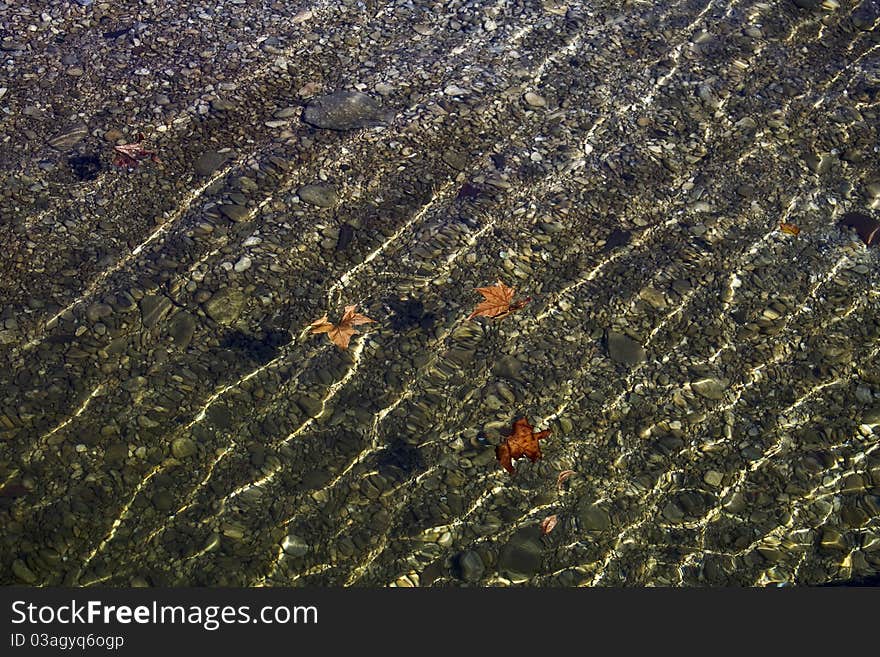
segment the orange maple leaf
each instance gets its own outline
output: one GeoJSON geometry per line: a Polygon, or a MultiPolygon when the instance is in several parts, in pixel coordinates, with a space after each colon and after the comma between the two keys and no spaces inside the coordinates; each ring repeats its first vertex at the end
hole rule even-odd
{"type": "Polygon", "coordinates": [[[469,320],[479,316],[494,318],[501,318],[522,307],[532,299],[530,297],[513,302],[514,290],[499,280],[492,286],[476,288],[476,291],[483,295],[484,299],[468,317],[469,320]]]}
{"type": "Polygon", "coordinates": [[[358,332],[353,326],[362,324],[375,322],[376,321],[356,312],[355,311],[356,305],[345,306],[345,312],[339,323],[335,325],[328,321],[327,314],[310,324],[312,334],[327,333],[330,340],[340,348],[344,350],[348,348],[351,337],[358,332]]]}
{"type": "Polygon", "coordinates": [[[527,457],[534,462],[542,457],[538,441],[545,438],[551,434],[551,430],[546,430],[535,433],[526,418],[521,418],[514,423],[512,432],[507,439],[496,447],[496,455],[501,465],[511,474],[516,474],[511,461],[518,458],[527,457]]]}

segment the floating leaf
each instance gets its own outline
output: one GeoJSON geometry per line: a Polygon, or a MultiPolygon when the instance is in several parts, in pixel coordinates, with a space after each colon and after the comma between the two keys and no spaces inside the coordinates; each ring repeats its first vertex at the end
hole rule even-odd
{"type": "Polygon", "coordinates": [[[330,322],[326,314],[321,318],[310,324],[312,334],[327,333],[330,340],[340,348],[344,350],[348,348],[351,337],[358,332],[353,326],[369,323],[373,323],[375,320],[369,318],[355,311],[356,305],[345,306],[345,312],[339,323],[335,325],[330,322]]]}
{"type": "Polygon", "coordinates": [[[484,301],[480,302],[475,309],[467,318],[472,319],[479,316],[494,318],[501,318],[521,308],[530,301],[531,297],[513,302],[514,288],[506,286],[499,279],[494,286],[475,288],[484,297],[484,301]]]}
{"type": "Polygon", "coordinates": [[[533,462],[540,459],[542,455],[538,441],[545,438],[551,434],[550,429],[535,433],[526,418],[521,418],[514,423],[512,431],[505,441],[496,447],[496,455],[501,465],[511,474],[516,474],[511,461],[518,458],[527,457],[533,462]]]}

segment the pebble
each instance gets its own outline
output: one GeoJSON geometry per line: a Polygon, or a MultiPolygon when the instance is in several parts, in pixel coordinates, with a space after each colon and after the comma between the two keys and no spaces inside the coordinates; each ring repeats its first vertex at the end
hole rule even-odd
{"type": "Polygon", "coordinates": [[[169,334],[177,348],[181,350],[186,350],[190,343],[194,335],[196,326],[196,319],[192,314],[186,311],[175,314],[170,323],[169,330],[169,334]]]}
{"type": "Polygon", "coordinates": [[[506,575],[512,582],[517,583],[527,581],[541,570],[543,546],[540,537],[540,530],[538,525],[521,529],[515,532],[501,550],[499,558],[498,569],[500,573],[506,575]]]}
{"type": "Polygon", "coordinates": [[[818,109],[797,99],[812,87],[825,88],[848,58],[870,49],[873,2],[852,1],[845,12],[797,7],[694,28],[670,83],[655,87],[655,101],[629,95],[633,78],[645,89],[630,35],[654,19],[663,39],[676,28],[644,3],[622,3],[605,27],[613,47],[597,50],[592,36],[559,51],[578,24],[593,29],[581,4],[565,0],[515,4],[516,16],[480,3],[397,4],[364,30],[345,22],[364,2],[299,14],[240,0],[157,14],[156,1],[131,18],[108,0],[91,10],[60,0],[25,14],[13,0],[0,0],[10,24],[0,37],[11,82],[0,81],[8,149],[0,222],[22,238],[10,252],[8,299],[0,307],[0,342],[8,345],[0,437],[13,462],[36,462],[26,496],[0,498],[15,545],[8,578],[22,585],[57,582],[101,540],[87,518],[112,520],[154,466],[162,465],[82,580],[158,585],[209,581],[238,586],[260,581],[277,565],[251,555],[282,556],[271,582],[345,583],[356,567],[362,584],[584,584],[604,570],[604,584],[704,585],[757,582],[773,557],[784,582],[803,555],[800,578],[816,584],[841,575],[841,560],[877,567],[880,541],[866,518],[878,517],[880,466],[870,449],[880,429],[880,379],[861,354],[878,334],[869,298],[846,310],[875,284],[876,253],[848,227],[829,225],[849,211],[880,220],[880,176],[871,168],[878,111],[872,63],[864,58],[847,90],[818,109]],[[259,367],[317,316],[358,301],[377,322],[347,352],[306,331],[287,359],[259,367]],[[515,481],[499,467],[494,448],[520,413],[554,431],[543,458],[515,481]],[[463,321],[480,297],[472,290],[500,277],[533,303],[501,321],[463,321]],[[114,144],[144,131],[162,161],[126,170],[110,166],[114,144]],[[798,241],[761,238],[791,201],[792,221],[817,214],[798,241]],[[730,491],[747,458],[771,459],[782,478],[756,468],[754,490],[730,491]],[[717,414],[739,377],[777,355],[733,408],[717,414]],[[114,573],[137,536],[155,536],[133,575],[114,573]],[[802,425],[780,452],[767,428],[777,420],[817,426],[814,439],[802,425]],[[501,48],[521,23],[561,33],[522,40],[519,53],[501,48]],[[94,37],[88,57],[52,40],[85,30],[94,37]],[[703,531],[708,512],[720,504],[738,518],[723,517],[723,531],[703,531]],[[549,537],[528,526],[557,511],[567,518],[549,537]],[[192,513],[165,521],[209,473],[192,513]],[[50,432],[82,407],[68,428],[31,447],[24,434],[50,432]],[[45,568],[46,527],[63,558],[45,568]],[[669,549],[696,535],[702,551],[689,556],[669,549]],[[155,56],[126,68],[123,56],[147,47],[155,56]],[[564,467],[580,473],[557,493],[552,481],[564,467]],[[399,112],[393,127],[353,137],[339,132],[384,125],[399,112]],[[410,540],[423,526],[437,529],[424,549],[410,540]],[[784,411],[803,390],[815,390],[805,408],[784,411]],[[762,554],[749,547],[757,536],[779,536],[762,554]],[[270,472],[279,476],[232,496],[229,492],[270,472]],[[849,258],[830,280],[820,278],[842,253],[849,258]],[[51,102],[52,97],[76,86],[76,103],[51,102]],[[822,508],[806,493],[824,482],[822,508]],[[403,61],[388,60],[390,45],[402,45],[403,61]],[[772,377],[782,371],[794,378],[780,389],[772,377]],[[827,32],[813,48],[814,23],[827,32]],[[212,395],[202,421],[189,424],[212,395]],[[487,47],[467,49],[475,34],[487,47]]]}
{"type": "Polygon", "coordinates": [[[246,301],[243,293],[237,288],[228,287],[221,290],[204,303],[204,308],[207,315],[217,323],[227,325],[234,323],[240,314],[246,301]]]}
{"type": "Polygon", "coordinates": [[[303,118],[305,122],[320,128],[342,131],[385,125],[389,119],[380,101],[373,97],[362,92],[340,91],[332,94],[318,97],[309,101],[303,112],[303,118]]]}
{"type": "Polygon", "coordinates": [[[37,576],[28,567],[22,559],[15,559],[12,564],[12,572],[17,578],[27,584],[33,584],[37,582],[37,576]]]}
{"type": "Polygon", "coordinates": [[[87,318],[90,322],[95,323],[113,314],[113,308],[107,304],[99,303],[93,303],[86,310],[86,314],[87,318]]]}
{"type": "Polygon", "coordinates": [[[454,84],[449,84],[444,89],[444,94],[452,97],[464,95],[468,94],[470,92],[468,90],[454,84]]]}
{"type": "Polygon", "coordinates": [[[180,459],[184,459],[194,455],[197,453],[197,447],[195,442],[189,438],[181,437],[175,439],[172,443],[171,449],[173,457],[180,459]]]}
{"type": "Polygon", "coordinates": [[[301,537],[295,534],[289,534],[282,540],[281,547],[285,554],[292,557],[303,557],[309,552],[309,544],[301,537]]]}
{"type": "Polygon", "coordinates": [[[323,184],[310,184],[299,188],[297,194],[302,201],[323,208],[333,207],[339,201],[336,189],[333,185],[323,184]]]}
{"type": "Polygon", "coordinates": [[[456,560],[458,569],[461,579],[468,582],[474,583],[479,581],[482,577],[485,571],[485,566],[481,557],[475,550],[468,550],[459,554],[456,560]]]}
{"type": "Polygon", "coordinates": [[[49,139],[48,144],[54,148],[61,150],[68,150],[78,143],[88,135],[88,129],[85,124],[79,123],[57,133],[53,137],[49,139]]]}
{"type": "Polygon", "coordinates": [[[175,502],[174,495],[168,490],[158,490],[153,496],[152,499],[153,506],[160,511],[171,511],[175,506],[175,502]]]}
{"type": "Polygon", "coordinates": [[[639,293],[639,297],[652,307],[658,310],[664,310],[667,306],[667,302],[664,294],[655,288],[651,287],[645,287],[639,293]]]}
{"type": "Polygon", "coordinates": [[[704,378],[690,383],[691,387],[695,393],[707,399],[714,400],[720,400],[724,398],[725,391],[729,384],[729,380],[714,378],[704,378]]]}
{"type": "Polygon", "coordinates": [[[233,102],[222,99],[215,99],[210,101],[210,106],[212,110],[219,112],[225,112],[233,110],[237,106],[233,102]]]}
{"type": "Polygon", "coordinates": [[[524,93],[524,99],[527,104],[533,107],[545,107],[547,103],[545,98],[535,93],[531,92],[524,93]]]}
{"type": "Polygon", "coordinates": [[[207,177],[211,175],[224,164],[227,160],[228,155],[214,150],[209,150],[202,154],[195,162],[193,166],[194,171],[198,176],[207,177]]]}
{"type": "Polygon", "coordinates": [[[611,520],[607,510],[596,504],[591,500],[585,499],[580,502],[577,511],[577,515],[580,527],[586,531],[597,532],[601,532],[610,528],[611,524],[611,520]]]}
{"type": "Polygon", "coordinates": [[[615,361],[623,364],[633,366],[646,361],[646,353],[644,349],[638,342],[626,335],[617,331],[609,330],[607,333],[607,346],[610,358],[615,361]]]}
{"type": "Polygon", "coordinates": [[[237,222],[245,221],[250,217],[250,213],[247,207],[236,204],[224,204],[219,207],[219,212],[232,221],[237,222]]]}
{"type": "Polygon", "coordinates": [[[247,256],[243,256],[235,263],[233,268],[235,272],[241,273],[251,268],[252,264],[251,258],[247,256]]]}

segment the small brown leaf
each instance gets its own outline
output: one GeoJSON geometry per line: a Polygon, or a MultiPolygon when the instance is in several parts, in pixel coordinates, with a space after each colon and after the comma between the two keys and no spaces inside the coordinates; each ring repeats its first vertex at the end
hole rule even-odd
{"type": "Polygon", "coordinates": [[[526,418],[521,418],[514,423],[512,432],[507,439],[496,447],[496,456],[504,469],[511,474],[516,474],[511,461],[518,458],[527,457],[533,462],[540,459],[542,455],[538,441],[545,438],[551,434],[550,429],[535,433],[526,418]]]}
{"type": "Polygon", "coordinates": [[[783,222],[780,225],[780,230],[784,233],[794,236],[798,236],[801,230],[800,227],[793,223],[783,222]]]}
{"type": "Polygon", "coordinates": [[[359,332],[353,328],[355,326],[367,323],[373,323],[375,320],[369,318],[355,311],[356,305],[345,306],[345,312],[339,323],[335,325],[329,322],[327,314],[310,324],[312,334],[324,333],[328,333],[329,339],[341,349],[347,349],[351,338],[355,334],[359,332]]]}
{"type": "Polygon", "coordinates": [[[468,316],[469,320],[479,316],[494,318],[501,318],[516,310],[520,309],[532,299],[529,298],[513,302],[514,288],[506,286],[499,279],[494,286],[475,288],[484,297],[484,301],[480,302],[472,313],[468,316]]]}
{"type": "Polygon", "coordinates": [[[557,478],[556,487],[558,491],[562,489],[563,483],[573,475],[576,474],[574,470],[567,469],[560,472],[557,478]]]}
{"type": "Polygon", "coordinates": [[[550,533],[554,529],[558,522],[557,514],[554,514],[547,517],[540,523],[541,531],[541,535],[546,535],[550,533]]]}

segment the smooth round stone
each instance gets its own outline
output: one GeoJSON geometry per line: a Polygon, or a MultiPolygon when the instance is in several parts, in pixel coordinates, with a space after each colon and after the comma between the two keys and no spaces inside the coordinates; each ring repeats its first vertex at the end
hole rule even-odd
{"type": "Polygon", "coordinates": [[[174,457],[180,459],[187,458],[197,453],[197,447],[194,441],[188,438],[176,438],[172,443],[171,451],[174,457]]]}
{"type": "Polygon", "coordinates": [[[89,306],[86,311],[86,315],[90,322],[95,323],[111,315],[113,311],[111,306],[101,303],[96,303],[89,306]]]}
{"type": "Polygon", "coordinates": [[[506,355],[497,360],[493,366],[492,371],[494,375],[512,380],[518,379],[520,375],[522,367],[522,363],[515,357],[511,355],[506,355]]]}
{"type": "Polygon", "coordinates": [[[601,507],[585,499],[578,507],[578,516],[579,524],[584,530],[589,531],[599,532],[607,530],[611,524],[611,520],[607,511],[601,507]]]}
{"type": "Polygon", "coordinates": [[[663,292],[652,287],[645,287],[639,293],[639,297],[655,309],[661,310],[667,307],[667,302],[663,292]]]}
{"type": "Polygon", "coordinates": [[[67,150],[76,144],[88,135],[88,127],[82,123],[78,123],[56,134],[48,140],[48,144],[54,148],[61,150],[67,150]]]}
{"type": "Polygon", "coordinates": [[[298,190],[297,194],[302,201],[320,207],[332,207],[339,201],[335,186],[324,184],[312,184],[303,186],[298,190]]]}
{"type": "Polygon", "coordinates": [[[609,330],[607,334],[607,345],[610,358],[617,362],[632,366],[640,363],[646,360],[646,353],[643,347],[637,342],[628,336],[617,331],[609,330]]]}
{"type": "Polygon", "coordinates": [[[458,86],[454,84],[450,84],[444,88],[444,94],[452,97],[465,95],[468,94],[468,90],[458,86]]]}
{"type": "Polygon", "coordinates": [[[458,555],[457,566],[461,578],[468,582],[476,582],[481,579],[485,570],[485,566],[479,554],[476,551],[468,550],[458,555]]]}
{"type": "Polygon", "coordinates": [[[243,292],[236,288],[224,288],[214,295],[204,305],[204,309],[207,315],[219,324],[231,324],[237,319],[243,308],[246,300],[243,292]]]}
{"type": "Polygon", "coordinates": [[[286,107],[279,110],[274,113],[273,117],[277,119],[281,119],[290,118],[300,111],[298,107],[289,106],[291,107],[286,107]]]}
{"type": "Polygon", "coordinates": [[[176,347],[180,349],[186,349],[192,340],[196,327],[196,320],[194,316],[188,312],[182,311],[174,316],[170,324],[169,333],[173,340],[176,347]]]}
{"type": "Polygon", "coordinates": [[[302,395],[295,400],[298,407],[309,417],[317,417],[321,412],[323,407],[320,400],[304,395],[302,395]]]}
{"type": "Polygon", "coordinates": [[[247,256],[243,256],[235,263],[233,268],[235,272],[241,273],[247,270],[252,266],[252,262],[251,258],[247,256]]]}
{"type": "Polygon", "coordinates": [[[161,511],[170,511],[174,506],[174,498],[170,491],[164,490],[160,490],[153,495],[152,501],[155,508],[161,511]]]}
{"type": "Polygon", "coordinates": [[[720,400],[724,398],[724,394],[726,389],[730,382],[726,379],[706,378],[691,383],[691,388],[700,396],[710,400],[720,400]]]}
{"type": "Polygon", "coordinates": [[[306,123],[322,128],[342,131],[384,125],[389,121],[380,101],[364,93],[348,91],[340,91],[331,94],[315,98],[308,103],[303,112],[303,119],[306,123]]]}
{"type": "Polygon", "coordinates": [[[516,583],[525,581],[539,572],[542,565],[542,551],[543,547],[540,538],[540,529],[536,525],[518,530],[509,540],[502,549],[499,559],[499,572],[506,575],[512,581],[516,583]]]}
{"type": "Polygon", "coordinates": [[[300,537],[294,534],[286,535],[281,544],[282,550],[288,555],[294,557],[301,557],[308,553],[309,547],[308,543],[300,537]]]}
{"type": "Polygon", "coordinates": [[[12,564],[12,572],[18,579],[28,584],[34,584],[37,580],[37,576],[28,567],[22,559],[15,559],[12,564]]]}
{"type": "Polygon", "coordinates": [[[222,112],[231,110],[235,108],[235,103],[221,99],[215,99],[210,102],[210,107],[215,111],[222,112]]]}
{"type": "Polygon", "coordinates": [[[162,320],[172,307],[172,303],[170,299],[163,295],[145,295],[141,300],[139,304],[142,316],[142,322],[146,328],[151,328],[162,320]]]}
{"type": "Polygon", "coordinates": [[[219,207],[219,212],[229,219],[234,222],[241,222],[247,220],[249,213],[248,207],[236,204],[224,204],[219,207]]]}
{"type": "Polygon", "coordinates": [[[529,106],[536,107],[545,107],[547,103],[545,98],[533,92],[526,92],[523,97],[525,101],[529,106]]]}
{"type": "Polygon", "coordinates": [[[674,523],[679,523],[684,519],[685,515],[684,511],[673,502],[669,501],[664,507],[662,511],[663,517],[667,520],[674,523]]]}
{"type": "Polygon", "coordinates": [[[197,159],[193,166],[195,173],[200,176],[206,177],[211,175],[225,163],[227,159],[227,155],[213,150],[204,153],[197,159]]]}

